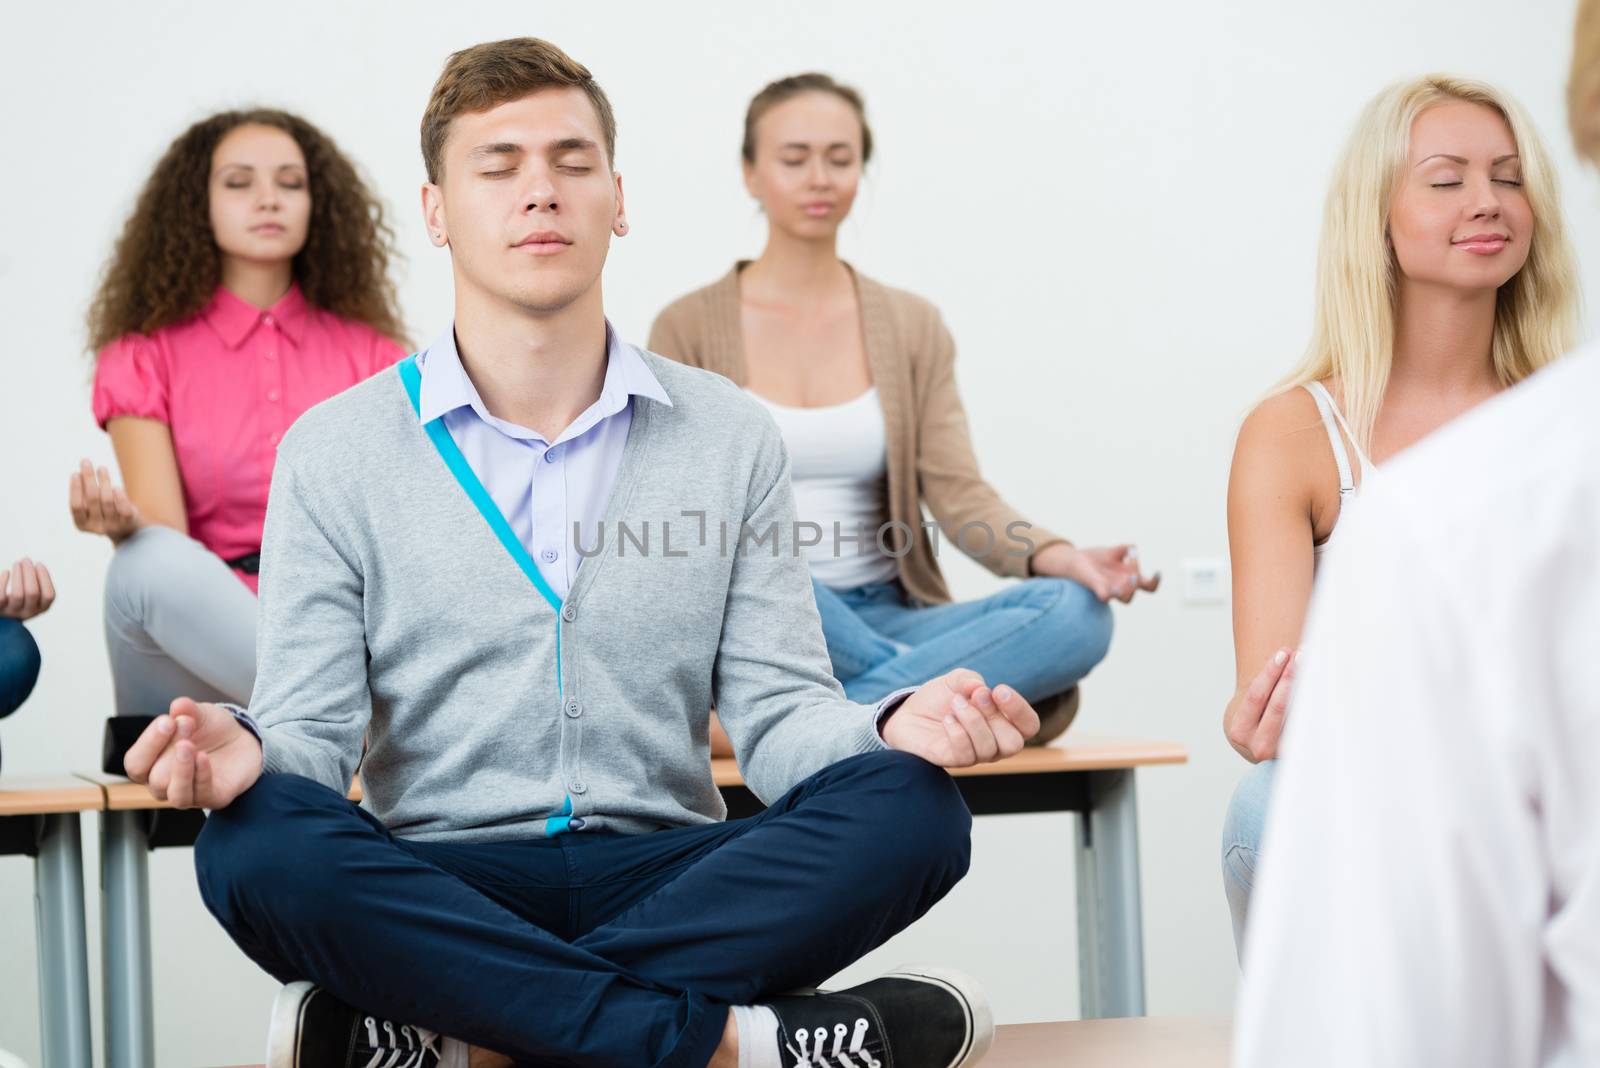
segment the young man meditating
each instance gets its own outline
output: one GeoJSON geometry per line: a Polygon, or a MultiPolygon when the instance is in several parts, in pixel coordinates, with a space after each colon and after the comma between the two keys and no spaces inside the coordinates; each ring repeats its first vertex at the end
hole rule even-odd
{"type": "Polygon", "coordinates": [[[870,707],[847,702],[831,674],[804,558],[795,553],[788,462],[773,421],[726,379],[645,353],[619,340],[603,316],[601,274],[611,236],[627,232],[610,105],[586,69],[546,42],[522,38],[465,49],[448,60],[422,120],[424,216],[434,244],[451,249],[456,297],[454,327],[419,355],[307,412],[279,447],[263,544],[258,678],[250,712],[179,699],[129,752],[128,773],[174,804],[213,809],[195,856],[204,901],[243,950],[287,986],[274,1007],[268,1058],[271,1067],[541,1065],[930,1068],[973,1064],[988,1047],[994,1026],[980,991],[958,974],[909,969],[839,993],[802,994],[912,922],[958,882],[968,866],[970,817],[944,768],[1014,754],[1039,721],[1016,691],[960,669],[870,707]],[[730,823],[708,770],[708,717],[714,703],[765,813],[730,823]],[[366,740],[362,808],[344,800],[366,740]]]}

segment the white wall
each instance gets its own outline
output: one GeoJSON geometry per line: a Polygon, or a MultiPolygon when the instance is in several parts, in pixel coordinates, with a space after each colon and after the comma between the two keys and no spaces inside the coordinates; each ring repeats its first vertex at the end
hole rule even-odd
{"type": "MultiPolygon", "coordinates": [[[[758,250],[763,230],[737,179],[736,155],[745,100],[770,78],[808,68],[824,69],[864,89],[881,152],[846,234],[846,254],[865,272],[935,300],[959,340],[961,381],[986,473],[1023,510],[1087,543],[1130,538],[1173,580],[1181,558],[1225,556],[1223,494],[1236,420],[1300,350],[1308,329],[1314,245],[1328,167],[1359,105],[1391,78],[1441,67],[1501,82],[1529,107],[1561,165],[1575,240],[1591,268],[1600,249],[1600,195],[1567,146],[1562,107],[1571,0],[1376,0],[934,5],[925,2],[754,4],[318,4],[291,0],[252,8],[175,3],[34,5],[8,14],[6,61],[0,64],[0,201],[7,216],[0,244],[0,458],[0,557],[33,554],[51,564],[62,599],[35,627],[47,664],[35,698],[1,728],[10,773],[92,766],[111,699],[99,622],[106,544],[73,531],[65,504],[67,475],[82,454],[110,464],[110,447],[90,419],[81,320],[96,272],[156,154],[187,123],[220,106],[265,102],[299,111],[331,133],[371,176],[401,233],[403,309],[419,341],[447,325],[451,304],[446,255],[426,245],[417,214],[417,126],[430,84],[449,50],[517,33],[548,36],[592,67],[616,103],[632,233],[615,245],[607,277],[610,316],[641,343],[657,308],[758,250]]],[[[1113,652],[1087,683],[1082,729],[1183,740],[1193,761],[1139,776],[1150,1011],[1160,1014],[1226,1013],[1236,976],[1216,857],[1222,811],[1241,764],[1220,738],[1219,717],[1232,683],[1227,609],[1184,607],[1174,582],[1158,596],[1120,610],[1113,652]]],[[[1077,1013],[1068,817],[991,818],[978,824],[973,876],[920,925],[874,958],[943,958],[987,982],[1002,1023],[1071,1017],[1077,1013]]],[[[232,948],[199,904],[187,851],[165,851],[151,858],[160,1063],[215,1064],[259,1059],[272,984],[232,948]]],[[[38,1062],[29,864],[0,860],[0,1045],[38,1062]]],[[[983,594],[997,582],[962,559],[948,566],[960,595],[983,594]]],[[[87,816],[91,947],[97,935],[95,819],[87,816]]],[[[876,873],[838,872],[844,884],[876,873]]]]}

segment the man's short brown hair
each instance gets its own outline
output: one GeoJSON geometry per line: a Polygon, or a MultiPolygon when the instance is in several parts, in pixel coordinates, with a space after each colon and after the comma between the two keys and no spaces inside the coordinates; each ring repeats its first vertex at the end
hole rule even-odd
{"type": "Polygon", "coordinates": [[[438,183],[442,172],[444,146],[451,121],[458,115],[486,110],[551,87],[575,87],[583,90],[594,106],[603,132],[607,161],[614,163],[616,124],[609,100],[588,69],[551,43],[529,36],[479,44],[451,54],[434,86],[421,123],[421,148],[429,182],[438,183]]]}

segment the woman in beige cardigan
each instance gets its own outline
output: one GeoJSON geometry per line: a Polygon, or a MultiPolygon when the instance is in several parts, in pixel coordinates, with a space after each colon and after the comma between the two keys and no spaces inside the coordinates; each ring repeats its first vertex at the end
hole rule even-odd
{"type": "Polygon", "coordinates": [[[743,150],[745,182],[769,219],[769,240],[759,260],[738,263],[724,278],[671,304],[655,321],[648,346],[655,352],[727,375],[767,408],[785,435],[799,519],[834,672],[851,699],[867,703],[961,665],[1009,682],[1042,712],[1044,738],[1064,730],[1077,706],[1077,682],[1106,654],[1112,629],[1107,600],[1155,589],[1160,577],[1143,578],[1130,546],[1082,550],[1050,531],[1031,525],[1002,500],[978,472],[953,374],[954,343],[932,304],[859,275],[837,255],[837,231],[848,213],[873,144],[859,94],[822,74],[804,74],[769,84],[748,107],[743,150]],[[985,599],[952,604],[934,554],[951,542],[992,571],[1025,580],[985,599]],[[923,503],[937,523],[923,523],[923,503]]]}

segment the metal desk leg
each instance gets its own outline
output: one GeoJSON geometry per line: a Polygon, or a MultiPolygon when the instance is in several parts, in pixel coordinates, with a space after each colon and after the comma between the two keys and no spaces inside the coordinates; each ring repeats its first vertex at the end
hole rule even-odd
{"type": "Polygon", "coordinates": [[[140,811],[110,811],[102,813],[101,865],[105,1061],[107,1068],[155,1068],[147,857],[149,847],[148,814],[140,811]]]}
{"type": "Polygon", "coordinates": [[[35,903],[43,1063],[49,1067],[90,1068],[92,1060],[80,816],[75,812],[42,816],[35,868],[35,903]]]}
{"type": "Polygon", "coordinates": [[[1136,801],[1133,769],[1120,769],[1089,773],[1091,810],[1078,814],[1076,862],[1079,939],[1081,1014],[1084,1019],[1143,1016],[1146,1011],[1136,801]]]}

